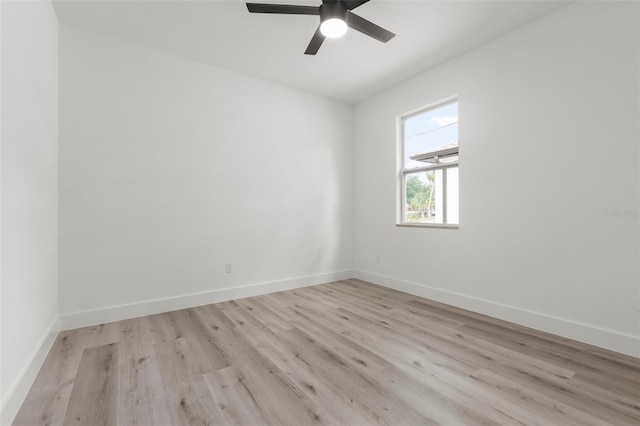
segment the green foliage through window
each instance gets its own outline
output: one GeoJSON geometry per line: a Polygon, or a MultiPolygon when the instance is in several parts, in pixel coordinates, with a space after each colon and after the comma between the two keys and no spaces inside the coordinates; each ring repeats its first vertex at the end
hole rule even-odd
{"type": "Polygon", "coordinates": [[[420,177],[413,175],[408,176],[406,182],[406,194],[407,206],[409,209],[408,220],[412,219],[416,220],[422,218],[429,218],[433,215],[435,208],[435,177],[433,172],[420,173],[420,177]]]}

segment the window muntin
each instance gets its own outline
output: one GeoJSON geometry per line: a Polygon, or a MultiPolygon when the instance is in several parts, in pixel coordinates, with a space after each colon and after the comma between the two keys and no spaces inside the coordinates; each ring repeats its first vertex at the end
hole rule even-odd
{"type": "Polygon", "coordinates": [[[458,163],[458,101],[454,100],[439,104],[408,115],[401,118],[402,160],[400,178],[401,201],[400,224],[423,225],[455,225],[459,224],[458,163]]]}

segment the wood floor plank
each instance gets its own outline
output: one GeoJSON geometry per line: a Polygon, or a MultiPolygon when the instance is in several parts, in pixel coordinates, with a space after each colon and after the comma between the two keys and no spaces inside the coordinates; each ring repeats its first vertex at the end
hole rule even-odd
{"type": "Polygon", "coordinates": [[[316,407],[311,402],[295,385],[287,375],[281,370],[267,357],[262,354],[258,348],[252,346],[219,307],[213,305],[209,305],[197,310],[205,324],[209,325],[211,332],[211,340],[222,349],[234,366],[239,377],[254,397],[258,406],[262,411],[269,424],[292,425],[299,425],[326,424],[325,419],[319,414],[323,407],[316,407]]]}
{"type": "Polygon", "coordinates": [[[266,308],[264,305],[257,303],[254,298],[247,298],[245,299],[241,299],[237,301],[239,305],[243,307],[250,312],[266,326],[276,333],[283,331],[288,331],[294,328],[292,324],[275,312],[266,308]]]}
{"type": "MultiPolygon", "coordinates": [[[[419,338],[407,339],[408,335],[418,332],[429,337],[427,349],[431,350],[429,356],[433,356],[437,352],[453,359],[459,360],[475,369],[487,366],[499,366],[507,367],[511,361],[509,357],[496,353],[489,354],[490,350],[465,342],[460,342],[460,333],[456,331],[450,335],[437,331],[433,328],[429,331],[421,330],[409,324],[404,323],[385,317],[387,321],[376,318],[367,318],[373,314],[359,309],[359,314],[354,313],[352,306],[348,309],[340,308],[336,310],[326,309],[322,315],[322,319],[337,326],[342,325],[354,331],[352,333],[361,336],[367,335],[368,330],[376,330],[374,335],[384,336],[391,342],[395,341],[394,346],[398,345],[402,346],[403,341],[418,343],[426,339],[419,338]],[[404,333],[404,339],[397,339],[398,332],[404,333]]],[[[570,377],[573,372],[533,359],[528,359],[526,364],[518,364],[518,369],[522,369],[525,373],[544,377],[549,376],[570,377]]],[[[303,306],[306,311],[313,312],[313,308],[300,299],[298,303],[303,306]]],[[[417,358],[412,362],[421,362],[417,358]]],[[[319,299],[315,299],[319,303],[323,302],[319,299]]],[[[381,346],[386,346],[381,341],[381,346]]]]}
{"type": "Polygon", "coordinates": [[[222,413],[225,423],[231,425],[257,425],[266,424],[266,421],[252,394],[240,378],[233,367],[227,367],[204,375],[205,381],[212,395],[213,400],[222,413]]]}
{"type": "Polygon", "coordinates": [[[435,420],[418,412],[395,394],[391,392],[373,377],[367,377],[351,368],[347,361],[338,354],[334,353],[314,339],[299,330],[295,329],[280,335],[290,351],[298,358],[314,368],[318,376],[322,376],[343,389],[343,393],[351,399],[358,400],[360,406],[364,406],[386,424],[438,424],[435,420]]]}
{"type": "Polygon", "coordinates": [[[82,356],[65,416],[64,425],[117,425],[118,352],[119,343],[110,343],[110,344],[84,349],[82,356]]]}
{"type": "Polygon", "coordinates": [[[134,425],[141,426],[162,424],[170,417],[159,367],[152,339],[152,334],[149,328],[149,322],[136,320],[121,321],[121,335],[119,343],[118,398],[118,425],[134,425]]]}
{"type": "Polygon", "coordinates": [[[616,365],[620,365],[633,370],[637,370],[640,360],[635,358],[566,338],[494,318],[426,299],[416,297],[406,304],[430,312],[435,312],[458,320],[467,324],[472,324],[488,328],[496,328],[505,332],[514,331],[519,334],[536,340],[540,346],[561,351],[570,355],[590,356],[596,359],[601,359],[616,365]]]}
{"type": "Polygon", "coordinates": [[[394,331],[383,328],[372,328],[369,323],[350,322],[344,320],[344,315],[338,316],[328,310],[320,309],[314,304],[308,304],[301,300],[294,299],[287,308],[300,316],[307,316],[317,322],[325,324],[338,333],[382,358],[395,363],[406,363],[419,365],[427,363],[435,363],[442,368],[451,370],[459,374],[468,375],[479,368],[472,363],[466,363],[435,350],[434,348],[406,338],[394,331]]]}
{"type": "MultiPolygon", "coordinates": [[[[517,332],[513,330],[501,330],[494,327],[489,328],[471,324],[461,326],[460,330],[464,333],[537,358],[568,368],[574,369],[581,379],[588,381],[597,386],[603,386],[609,389],[615,388],[619,390],[640,395],[640,371],[617,363],[604,360],[587,353],[576,352],[568,353],[563,350],[557,350],[547,345],[541,345],[539,340],[517,332]]],[[[637,365],[640,366],[640,359],[637,365]]]]}
{"type": "Polygon", "coordinates": [[[640,360],[359,280],[347,280],[62,332],[60,332],[13,424],[30,426],[71,424],[100,425],[296,425],[406,425],[423,424],[462,425],[640,425],[640,360]]]}
{"type": "Polygon", "coordinates": [[[151,337],[151,341],[155,344],[174,341],[182,336],[182,335],[172,318],[168,313],[157,314],[135,319],[144,323],[143,327],[147,330],[151,337]]]}
{"type": "Polygon", "coordinates": [[[394,310],[393,306],[385,301],[381,301],[376,298],[370,297],[358,297],[357,290],[351,290],[342,286],[329,285],[325,287],[313,287],[305,288],[295,292],[294,294],[304,296],[309,293],[315,293],[322,296],[326,296],[329,299],[334,299],[335,307],[341,307],[346,299],[359,305],[367,308],[384,312],[388,312],[394,310]]]}
{"type": "Polygon", "coordinates": [[[221,351],[212,342],[210,338],[210,333],[197,315],[196,311],[188,309],[171,312],[166,314],[171,320],[175,327],[188,344],[191,351],[191,355],[197,363],[202,374],[212,372],[226,367],[230,365],[229,361],[221,351]]]}
{"type": "MultiPolygon", "coordinates": [[[[411,351],[412,362],[417,365],[423,365],[427,359],[435,359],[440,366],[447,366],[450,371],[461,366],[453,366],[445,360],[437,359],[438,355],[443,355],[473,368],[486,368],[498,371],[503,375],[517,381],[522,381],[532,384],[537,388],[549,388],[549,392],[555,392],[560,399],[569,405],[575,405],[582,406],[584,410],[591,413],[600,412],[606,417],[616,415],[619,421],[626,422],[634,420],[633,416],[626,412],[627,408],[612,401],[602,400],[591,395],[576,392],[570,385],[570,373],[557,370],[544,364],[544,368],[540,368],[537,362],[531,364],[521,364],[473,347],[457,340],[452,336],[447,337],[443,340],[439,337],[434,335],[429,347],[431,351],[427,354],[419,350],[411,351]],[[591,403],[586,407],[581,400],[588,399],[591,403]],[[420,359],[418,354],[425,356],[420,359]]],[[[343,314],[335,313],[329,308],[321,319],[337,325],[336,320],[343,320],[343,325],[359,336],[367,335],[367,330],[372,328],[372,322],[353,314],[346,310],[342,310],[343,314]]],[[[395,351],[387,348],[402,347],[403,341],[396,337],[397,329],[391,330],[378,324],[377,335],[383,338],[371,349],[382,355],[391,358],[397,357],[395,351]]],[[[411,359],[400,359],[399,362],[406,364],[410,363],[411,359]]],[[[313,308],[307,305],[302,307],[307,311],[312,312],[313,308]]],[[[298,301],[298,305],[304,305],[304,301],[298,301]]],[[[401,355],[408,351],[400,351],[401,355]]]]}
{"type": "Polygon", "coordinates": [[[356,289],[364,295],[368,295],[386,300],[386,303],[399,304],[408,302],[417,298],[415,296],[392,289],[384,287],[357,279],[353,278],[354,279],[347,279],[339,282],[340,285],[344,285],[346,287],[351,287],[356,289]]]}
{"type": "MultiPolygon", "coordinates": [[[[325,424],[372,424],[378,422],[378,417],[366,415],[370,413],[366,410],[353,410],[352,406],[356,403],[346,395],[341,394],[335,383],[329,382],[320,374],[313,370],[312,366],[295,355],[280,338],[280,334],[272,331],[258,320],[250,311],[243,311],[236,309],[223,309],[237,325],[236,330],[246,336],[248,340],[255,342],[261,354],[267,358],[283,373],[291,380],[299,392],[303,393],[310,402],[312,407],[316,407],[317,415],[325,424]]],[[[239,304],[234,301],[221,304],[221,310],[226,304],[240,308],[239,304]]]]}
{"type": "Polygon", "coordinates": [[[562,378],[568,379],[574,376],[575,372],[554,364],[492,343],[466,334],[458,330],[444,330],[440,328],[422,328],[415,325],[380,315],[376,312],[368,311],[360,311],[359,314],[354,313],[352,308],[341,308],[338,310],[351,318],[357,316],[360,320],[375,322],[385,329],[400,331],[407,335],[416,334],[420,336],[415,338],[419,341],[431,341],[435,340],[458,347],[464,347],[465,352],[474,353],[485,358],[487,362],[498,363],[504,366],[509,365],[514,365],[533,374],[553,375],[562,378]]]}
{"type": "MultiPolygon", "coordinates": [[[[329,348],[341,354],[353,364],[355,369],[363,369],[368,374],[383,370],[391,365],[389,361],[377,355],[339,333],[334,329],[325,325],[321,322],[315,320],[300,310],[294,308],[288,313],[283,308],[283,315],[289,318],[290,323],[294,325],[296,329],[303,331],[321,341],[329,348]]],[[[262,303],[255,301],[258,304],[262,303]]]]}
{"type": "Polygon", "coordinates": [[[17,426],[29,426],[39,424],[53,424],[58,425],[63,423],[67,407],[82,355],[83,351],[94,341],[94,337],[88,328],[62,331],[56,339],[33,385],[15,419],[13,424],[17,426]]]}
{"type": "Polygon", "coordinates": [[[386,424],[375,411],[367,404],[363,404],[360,398],[353,398],[341,382],[337,382],[324,375],[308,362],[291,351],[287,345],[277,344],[267,346],[263,349],[264,353],[287,375],[315,406],[320,407],[320,416],[326,424],[341,425],[357,425],[386,424]]]}
{"type": "Polygon", "coordinates": [[[471,375],[471,377],[488,388],[497,392],[502,399],[510,395],[509,402],[516,406],[521,405],[533,412],[537,413],[538,421],[550,424],[584,426],[590,425],[594,426],[599,425],[604,426],[610,424],[598,418],[592,416],[572,407],[557,401],[539,392],[534,391],[523,385],[517,383],[486,370],[482,369],[471,375]]]}
{"type": "Polygon", "coordinates": [[[488,367],[510,369],[539,377],[550,377],[564,379],[570,379],[575,372],[512,351],[508,352],[503,348],[497,345],[489,346],[491,342],[483,342],[474,340],[457,331],[451,334],[444,333],[440,330],[435,329],[427,330],[421,329],[390,319],[391,326],[387,326],[361,315],[357,314],[346,308],[340,308],[334,315],[351,323],[359,323],[363,328],[377,323],[379,330],[393,331],[411,335],[415,335],[415,341],[420,342],[430,343],[432,348],[453,358],[462,360],[470,364],[480,367],[488,367]]]}
{"type": "Polygon", "coordinates": [[[181,337],[173,341],[159,343],[154,346],[160,368],[170,422],[174,425],[206,425],[222,423],[225,419],[218,407],[212,403],[212,397],[198,366],[191,353],[191,349],[184,338],[181,337]]]}

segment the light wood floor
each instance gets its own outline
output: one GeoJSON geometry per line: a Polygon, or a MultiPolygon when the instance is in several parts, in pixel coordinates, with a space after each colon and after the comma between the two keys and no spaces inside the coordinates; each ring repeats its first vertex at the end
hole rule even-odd
{"type": "Polygon", "coordinates": [[[354,425],[416,425],[431,424],[454,425],[496,424],[557,425],[640,425],[640,360],[356,280],[349,280],[63,332],[57,339],[15,421],[14,425],[202,425],[206,424],[281,425],[343,424],[354,425]]]}

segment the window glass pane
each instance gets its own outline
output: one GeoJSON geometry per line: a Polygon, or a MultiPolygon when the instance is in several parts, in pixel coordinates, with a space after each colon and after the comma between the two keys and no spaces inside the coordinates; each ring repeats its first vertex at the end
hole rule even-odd
{"type": "Polygon", "coordinates": [[[447,177],[446,184],[447,182],[447,224],[459,224],[459,202],[458,167],[446,169],[447,177]]]}
{"type": "Polygon", "coordinates": [[[446,147],[450,147],[457,146],[458,140],[458,104],[455,102],[425,112],[411,117],[404,120],[404,168],[418,167],[425,164],[420,162],[411,160],[409,157],[425,152],[446,147]]]}
{"type": "Polygon", "coordinates": [[[442,188],[442,170],[431,171],[407,174],[405,180],[405,198],[404,221],[411,223],[442,223],[442,188]],[[440,210],[440,214],[438,216],[438,210],[440,210]]]}
{"type": "Polygon", "coordinates": [[[439,224],[444,223],[444,207],[443,198],[444,190],[443,186],[444,184],[443,179],[443,175],[444,171],[440,169],[434,171],[435,194],[435,202],[436,200],[435,209],[435,221],[432,223],[437,223],[439,224]]]}

